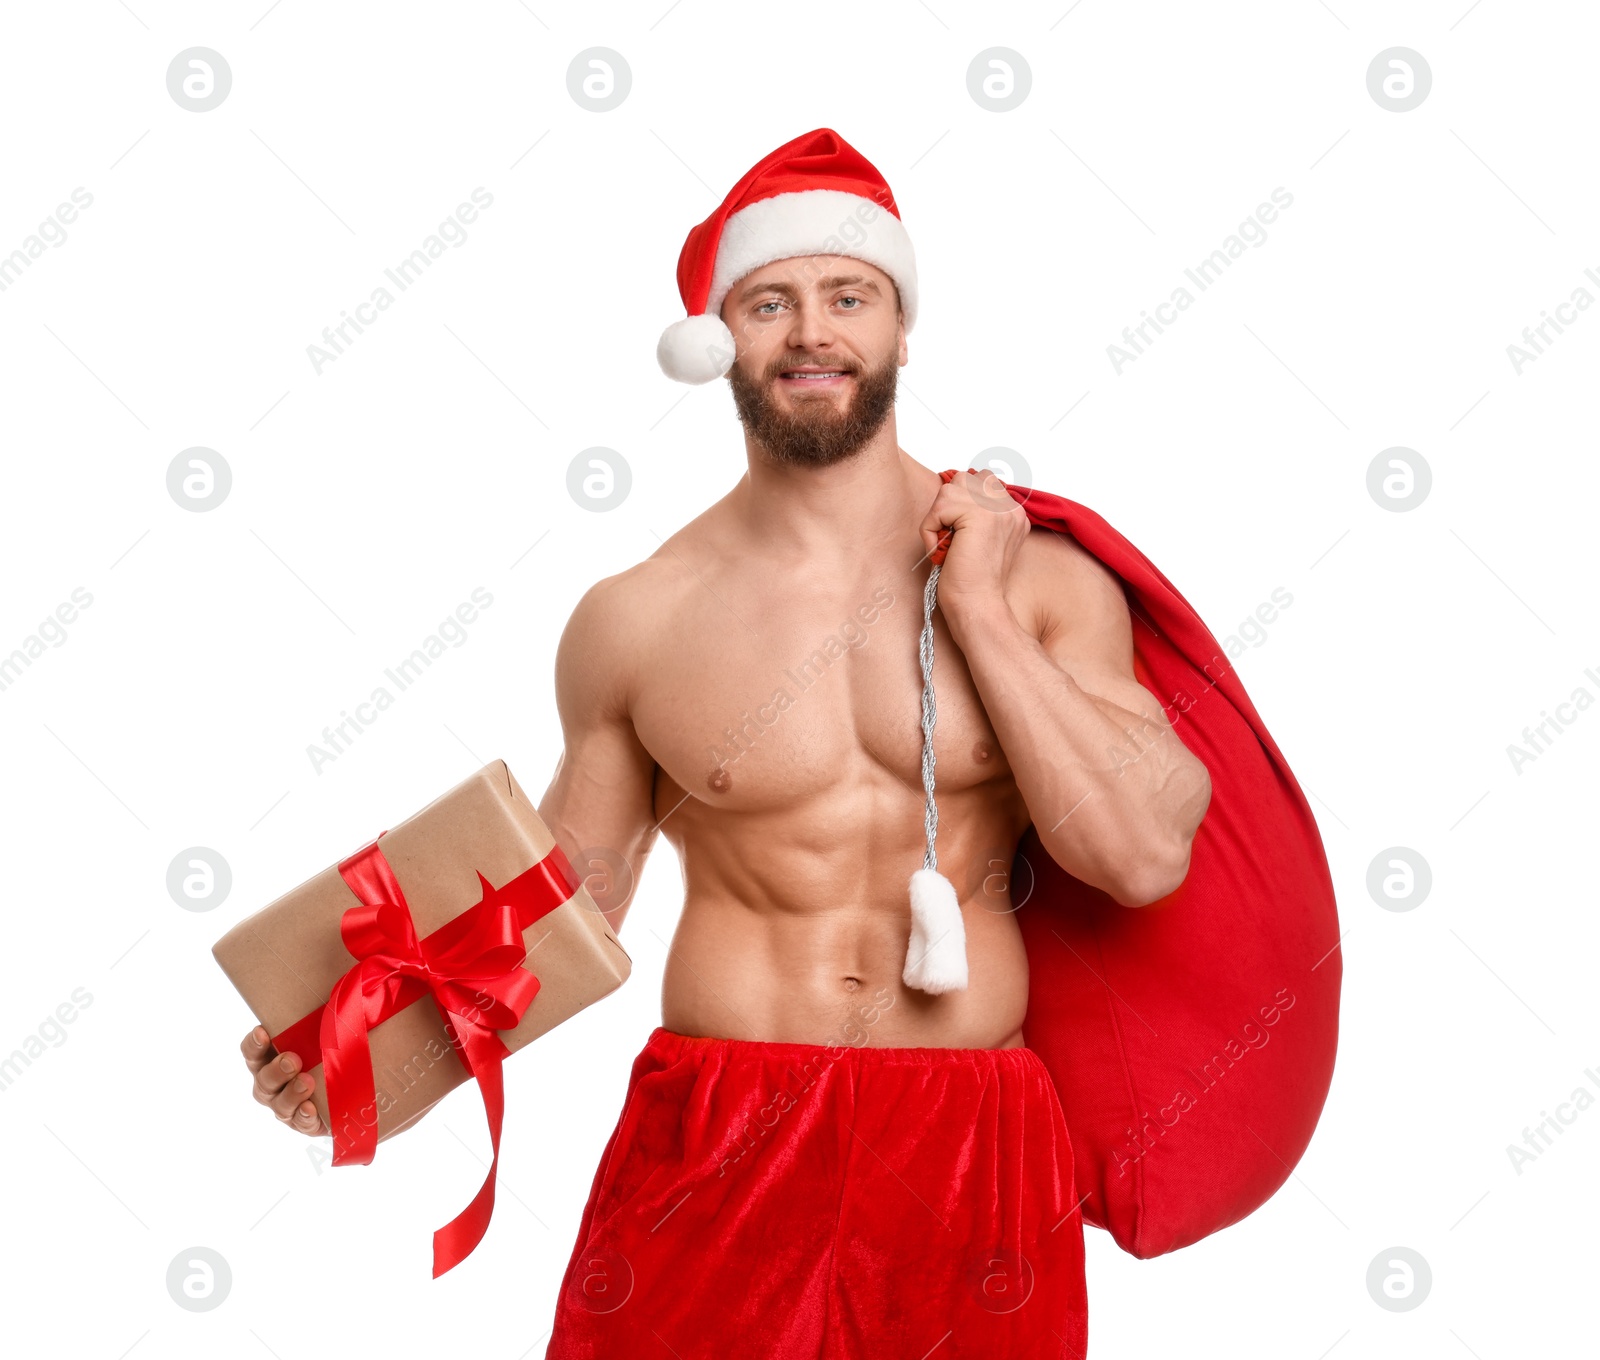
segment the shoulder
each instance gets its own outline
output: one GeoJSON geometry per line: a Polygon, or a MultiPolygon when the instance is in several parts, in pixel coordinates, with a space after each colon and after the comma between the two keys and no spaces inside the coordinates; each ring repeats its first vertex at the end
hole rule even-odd
{"type": "Polygon", "coordinates": [[[596,581],[586,589],[574,607],[563,632],[558,650],[558,663],[586,666],[615,666],[640,652],[656,633],[663,616],[668,614],[682,574],[672,563],[653,556],[621,572],[596,581]]]}
{"type": "Polygon", "coordinates": [[[661,593],[660,570],[654,559],[648,559],[620,572],[597,580],[586,589],[574,607],[564,634],[564,642],[570,640],[585,649],[603,647],[609,643],[624,643],[631,637],[636,640],[638,629],[650,620],[652,603],[661,593]]]}
{"type": "Polygon", "coordinates": [[[1012,610],[1052,659],[1084,691],[1163,728],[1172,726],[1162,699],[1139,680],[1135,665],[1135,630],[1146,631],[1151,625],[1135,609],[1120,577],[1069,536],[1035,527],[1026,543],[1016,571],[1022,578],[1012,610]]]}
{"type": "Polygon", "coordinates": [[[1039,626],[1034,635],[1047,642],[1047,633],[1097,620],[1101,626],[1129,624],[1128,602],[1120,577],[1069,535],[1039,526],[1033,526],[1018,555],[1017,570],[1020,578],[1021,600],[1039,626]]]}
{"type": "Polygon", "coordinates": [[[1171,729],[1165,700],[1140,680],[1136,666],[1136,635],[1147,635],[1152,628],[1118,574],[1070,536],[1034,526],[1019,553],[1008,598],[1017,621],[1037,640],[1053,662],[1085,693],[1124,711],[1113,715],[1120,724],[1128,714],[1138,715],[1159,729],[1171,729]]]}
{"type": "Polygon", "coordinates": [[[563,631],[555,658],[559,682],[576,683],[592,693],[610,695],[624,708],[628,707],[637,674],[647,666],[656,649],[682,633],[683,611],[699,587],[692,563],[703,554],[704,515],[667,537],[652,555],[620,572],[596,580],[577,601],[563,631]]]}

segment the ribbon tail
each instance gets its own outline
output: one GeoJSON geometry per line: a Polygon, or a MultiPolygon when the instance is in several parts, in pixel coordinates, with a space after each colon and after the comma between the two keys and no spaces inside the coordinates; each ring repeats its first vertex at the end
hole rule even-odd
{"type": "Polygon", "coordinates": [[[320,1033],[324,1078],[334,1145],[333,1166],[372,1163],[377,1143],[377,1113],[374,1075],[368,1040],[368,1018],[364,1013],[360,967],[340,979],[322,1013],[320,1033]]]}
{"type": "Polygon", "coordinates": [[[477,1246],[487,1230],[494,1208],[500,1141],[504,1114],[503,1059],[506,1053],[505,1047],[494,1032],[477,1025],[464,1025],[459,1017],[452,1017],[460,1042],[458,1051],[477,1082],[482,1094],[487,1117],[493,1155],[485,1180],[469,1205],[447,1224],[435,1231],[433,1238],[434,1252],[433,1277],[437,1278],[465,1259],[477,1246]]]}

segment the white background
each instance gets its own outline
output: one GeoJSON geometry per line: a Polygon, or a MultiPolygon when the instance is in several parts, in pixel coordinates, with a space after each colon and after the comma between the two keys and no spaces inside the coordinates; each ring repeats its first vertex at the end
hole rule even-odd
{"type": "Polygon", "coordinates": [[[7,882],[0,1055],[22,1044],[80,986],[93,1001],[1,1095],[7,1333],[73,1356],[541,1355],[559,1281],[632,1058],[653,1026],[681,882],[662,842],[623,933],[637,969],[628,985],[512,1062],[499,1210],[470,1262],[431,1282],[430,1236],[477,1188],[489,1150],[476,1089],[465,1086],[367,1168],[327,1170],[250,1099],[236,1046],[251,1018],[208,954],[227,927],[499,756],[539,795],[560,752],[551,685],[554,639],[585,586],[636,561],[737,480],[744,448],[725,383],[683,389],[656,368],[656,337],[683,310],[673,275],[682,238],[757,158],[811,127],[835,127],[887,176],[917,250],[922,301],[898,410],[900,443],[931,468],[966,466],[992,445],[1020,451],[1037,485],[1090,505],[1146,551],[1225,639],[1281,586],[1294,597],[1235,664],[1318,813],[1347,929],[1341,1052],[1321,1127],[1293,1179],[1249,1220],[1173,1256],[1141,1263],[1089,1231],[1092,1356],[1513,1357],[1591,1348],[1599,1111],[1587,1110],[1519,1174],[1505,1149],[1579,1087],[1598,1090],[1594,894],[1585,858],[1600,719],[1591,706],[1519,774],[1507,748],[1576,690],[1600,694],[1600,642],[1591,596],[1596,308],[1517,373],[1506,347],[1600,269],[1592,7],[1465,0],[958,6],[955,0],[835,7],[680,4],[256,5],[107,2],[5,7],[0,254],[19,248],[79,185],[94,203],[0,294],[4,464],[2,656],[82,586],[94,601],[0,696],[7,882]],[[350,749],[317,772],[306,749],[480,585],[494,604],[350,749]],[[1105,350],[1281,185],[1294,202],[1215,286],[1119,375],[1105,350]],[[319,375],[306,351],[480,185],[494,202],[434,267],[319,375]],[[232,868],[231,894],[212,912],[182,911],[166,891],[167,865],[188,846],[213,847],[232,868]],[[565,490],[572,457],[598,444],[632,466],[632,495],[606,515],[579,508],[565,490]],[[184,1312],[166,1293],[168,1262],[198,1244],[228,1260],[232,1292],[213,1312],[184,1312]],[[1433,1291],[1413,1312],[1386,1312],[1367,1293],[1368,1263],[1396,1244],[1427,1258],[1433,1291]],[[1410,113],[1380,108],[1365,85],[1373,56],[1398,44],[1425,55],[1433,88],[1410,113]],[[233,88],[212,112],[181,109],[165,88],[168,63],[194,45],[226,57],[233,88]],[[1366,891],[1368,864],[1397,845],[1428,861],[1433,890],[1414,911],[1383,911],[1366,891]],[[233,487],[217,510],[193,514],[167,494],[167,466],[194,445],[223,455],[233,487]],[[591,46],[619,52],[633,72],[628,98],[599,114],[568,94],[568,63],[591,46]],[[1029,97],[1003,114],[968,95],[968,64],[988,47],[1012,48],[1032,71],[1029,97]],[[1368,494],[1368,465],[1396,445],[1426,460],[1432,492],[1404,514],[1368,494]]]}

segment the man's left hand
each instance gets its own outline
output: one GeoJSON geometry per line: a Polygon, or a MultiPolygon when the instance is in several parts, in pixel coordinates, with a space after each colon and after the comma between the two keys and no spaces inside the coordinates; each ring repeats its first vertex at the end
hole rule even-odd
{"type": "Polygon", "coordinates": [[[938,585],[939,606],[953,626],[973,614],[1006,608],[1005,587],[1032,524],[1026,512],[991,471],[959,471],[951,481],[942,485],[919,529],[926,551],[933,554],[943,530],[953,529],[938,585]]]}

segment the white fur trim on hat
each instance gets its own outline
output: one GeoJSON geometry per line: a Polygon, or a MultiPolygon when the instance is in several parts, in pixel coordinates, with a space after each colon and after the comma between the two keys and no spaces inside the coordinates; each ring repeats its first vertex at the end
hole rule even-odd
{"type": "Polygon", "coordinates": [[[839,190],[816,189],[783,193],[756,202],[729,216],[722,229],[707,306],[708,315],[720,316],[722,305],[734,283],[753,270],[778,260],[801,256],[842,255],[864,260],[887,273],[897,285],[907,333],[912,329],[917,311],[916,265],[911,240],[899,218],[884,207],[863,196],[839,190]]]}
{"type": "Polygon", "coordinates": [[[731,368],[736,352],[734,337],[716,311],[705,314],[686,317],[674,322],[665,329],[658,343],[657,354],[658,362],[664,373],[673,380],[690,384],[703,384],[723,375],[731,368]]]}

